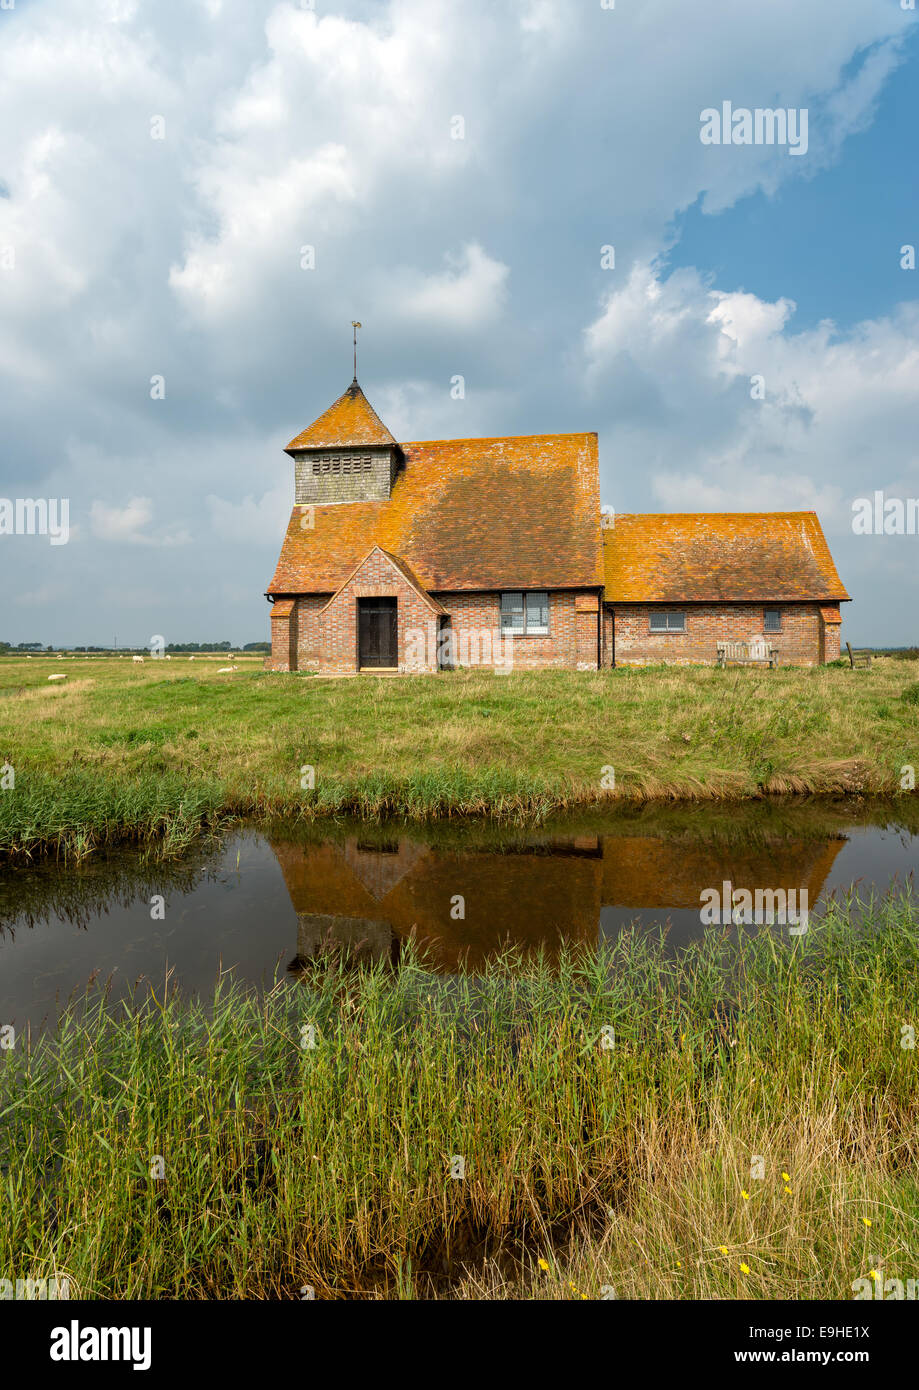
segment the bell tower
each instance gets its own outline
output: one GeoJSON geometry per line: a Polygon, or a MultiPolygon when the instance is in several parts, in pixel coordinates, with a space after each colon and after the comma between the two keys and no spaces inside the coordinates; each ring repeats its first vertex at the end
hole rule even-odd
{"type": "Polygon", "coordinates": [[[399,445],[368,402],[357,380],[356,365],[356,336],[360,323],[353,320],[354,342],[354,378],[349,387],[321,416],[292,440],[284,449],[295,461],[295,505],[339,504],[358,501],[388,500],[402,459],[399,445]]]}

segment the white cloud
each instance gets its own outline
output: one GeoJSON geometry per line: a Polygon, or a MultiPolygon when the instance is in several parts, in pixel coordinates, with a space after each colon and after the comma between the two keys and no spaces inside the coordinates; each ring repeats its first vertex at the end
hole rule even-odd
{"type": "Polygon", "coordinates": [[[459,330],[482,328],[500,316],[506,302],[509,267],[488,255],[477,242],[463,245],[459,253],[446,252],[443,258],[447,268],[443,272],[427,275],[410,271],[396,272],[383,295],[393,316],[429,325],[440,332],[445,328],[459,330]]]}
{"type": "Polygon", "coordinates": [[[290,515],[291,501],[291,486],[287,483],[265,493],[257,500],[250,493],[237,502],[211,494],[206,500],[210,514],[212,534],[221,541],[236,545],[257,546],[266,551],[279,544],[290,515]]]}
{"type": "MultiPolygon", "coordinates": [[[[903,304],[893,316],[839,332],[830,321],[796,334],[793,330],[794,305],[785,300],[769,304],[750,294],[716,292],[697,271],[679,271],[668,278],[648,266],[638,266],[621,290],[611,293],[584,336],[588,380],[597,400],[621,391],[630,408],[625,416],[618,412],[601,436],[611,458],[618,457],[617,436],[627,437],[629,451],[652,463],[652,491],[662,510],[816,509],[837,531],[848,528],[851,498],[881,486],[894,489],[908,480],[919,491],[919,455],[915,427],[919,402],[919,304],[903,304]]],[[[617,472],[614,462],[611,500],[621,510],[630,475],[617,472]]]]}
{"type": "Polygon", "coordinates": [[[169,547],[187,544],[191,538],[187,530],[167,531],[155,529],[152,534],[142,530],[154,521],[154,509],[152,501],[149,497],[132,497],[124,507],[114,507],[100,500],[93,501],[90,510],[90,522],[92,535],[98,540],[117,543],[169,547]]]}

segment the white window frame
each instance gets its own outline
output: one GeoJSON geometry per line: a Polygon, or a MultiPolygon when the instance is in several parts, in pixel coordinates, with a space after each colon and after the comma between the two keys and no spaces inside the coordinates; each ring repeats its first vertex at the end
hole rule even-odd
{"type": "Polygon", "coordinates": [[[653,610],[649,615],[649,633],[656,635],[686,635],[686,615],[685,610],[653,610]],[[668,620],[672,618],[679,618],[680,626],[673,626],[668,620]]]}
{"type": "Polygon", "coordinates": [[[547,636],[550,632],[550,612],[549,591],[502,591],[499,598],[501,632],[503,636],[547,636]],[[538,623],[530,618],[531,599],[534,612],[537,608],[536,599],[545,599],[541,606],[545,608],[546,616],[546,624],[538,623]],[[505,612],[517,611],[522,613],[522,627],[508,626],[505,621],[505,612]],[[512,610],[505,608],[505,600],[520,597],[520,608],[512,610]]]}

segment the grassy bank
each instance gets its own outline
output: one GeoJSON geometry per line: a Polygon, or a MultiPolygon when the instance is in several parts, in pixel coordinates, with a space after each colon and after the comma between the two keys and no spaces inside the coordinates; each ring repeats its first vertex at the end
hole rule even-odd
{"type": "Polygon", "coordinates": [[[225,982],[207,1010],[161,992],[115,1012],[99,1005],[65,1019],[57,1036],[0,1053],[0,1267],[19,1278],[68,1277],[73,1297],[296,1297],[308,1285],[321,1297],[598,1297],[610,1285],[620,1298],[850,1298],[852,1281],[880,1267],[884,1277],[919,1278],[919,1052],[900,1046],[919,994],[916,903],[904,899],[876,904],[860,927],[837,908],[795,942],[777,930],[731,943],[717,932],[677,957],[629,935],[606,954],[569,957],[558,970],[507,959],[479,978],[442,979],[411,959],[397,971],[346,972],[328,961],[259,1001],[225,982]],[[449,1176],[456,1155],[465,1160],[465,1177],[449,1176]],[[158,1155],[164,1176],[150,1177],[158,1155]]]}
{"type": "Polygon", "coordinates": [[[419,820],[474,815],[533,822],[555,811],[622,799],[734,799],[791,792],[891,794],[899,791],[902,765],[919,766],[919,668],[910,660],[880,659],[870,671],[665,668],[584,673],[452,673],[433,677],[333,679],[265,673],[259,660],[236,658],[239,671],[219,676],[220,658],[194,661],[65,660],[57,664],[68,680],[50,685],[48,661],[2,658],[0,662],[0,759],[14,768],[15,788],[0,792],[0,853],[87,852],[100,843],[162,837],[166,848],[182,848],[199,829],[237,815],[400,815],[419,820]],[[315,768],[315,787],[301,787],[301,768],[315,768]]]}

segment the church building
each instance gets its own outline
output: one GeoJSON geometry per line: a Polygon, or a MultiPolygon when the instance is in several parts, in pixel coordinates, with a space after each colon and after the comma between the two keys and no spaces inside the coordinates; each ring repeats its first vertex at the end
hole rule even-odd
{"type": "Polygon", "coordinates": [[[815,512],[614,515],[601,509],[597,433],[404,442],[396,440],[371,407],[355,377],[343,395],[285,448],[294,462],[295,502],[270,588],[272,648],[267,664],[275,670],[356,673],[362,671],[433,672],[448,667],[593,670],[612,665],[715,663],[721,643],[751,644],[781,665],[816,665],[839,657],[841,602],[848,601],[815,512]]]}

